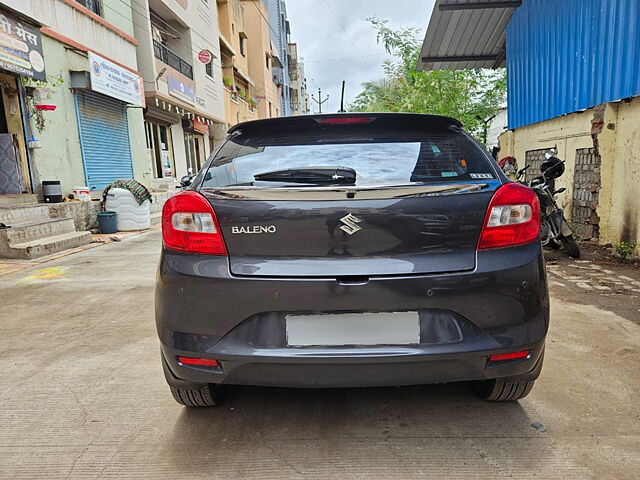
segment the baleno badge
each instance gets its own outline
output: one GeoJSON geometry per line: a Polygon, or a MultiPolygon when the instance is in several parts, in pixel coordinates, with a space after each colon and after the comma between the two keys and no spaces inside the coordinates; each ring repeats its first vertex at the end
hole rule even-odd
{"type": "Polygon", "coordinates": [[[339,228],[348,234],[351,235],[358,231],[362,229],[362,227],[358,226],[358,223],[362,222],[362,220],[350,213],[339,220],[344,224],[344,225],[339,228]]]}
{"type": "Polygon", "coordinates": [[[269,234],[276,233],[276,225],[271,225],[269,226],[232,226],[232,234],[269,234]]]}

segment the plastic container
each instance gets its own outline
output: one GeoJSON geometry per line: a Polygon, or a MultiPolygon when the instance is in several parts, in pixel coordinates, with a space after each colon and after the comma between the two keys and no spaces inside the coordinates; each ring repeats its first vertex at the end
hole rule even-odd
{"type": "Polygon", "coordinates": [[[117,212],[117,227],[118,231],[133,231],[142,230],[150,228],[150,202],[147,200],[140,205],[133,195],[129,190],[117,188],[110,188],[106,196],[105,205],[105,210],[117,212]]]}
{"type": "Polygon", "coordinates": [[[105,211],[103,212],[98,212],[97,214],[100,232],[104,234],[110,234],[118,232],[117,225],[117,213],[113,211],[105,211]]]}
{"type": "Polygon", "coordinates": [[[43,196],[45,203],[60,203],[63,199],[60,181],[42,181],[42,188],[43,196]]]}
{"type": "Polygon", "coordinates": [[[90,189],[87,187],[83,186],[81,187],[74,187],[72,190],[73,197],[79,200],[86,201],[91,201],[90,189]]]}

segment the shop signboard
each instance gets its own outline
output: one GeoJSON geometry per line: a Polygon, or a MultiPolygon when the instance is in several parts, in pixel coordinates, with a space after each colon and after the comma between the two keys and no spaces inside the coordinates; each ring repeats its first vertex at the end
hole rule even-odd
{"type": "Polygon", "coordinates": [[[39,29],[26,23],[21,22],[10,14],[0,10],[0,68],[27,77],[37,80],[46,81],[45,66],[42,47],[41,35],[39,29]]]}
{"type": "Polygon", "coordinates": [[[181,81],[170,75],[167,76],[168,89],[168,93],[173,96],[181,100],[191,104],[195,104],[196,100],[196,96],[194,90],[187,84],[181,81]]]}
{"type": "Polygon", "coordinates": [[[193,122],[193,127],[194,131],[196,131],[202,133],[206,135],[209,135],[209,127],[207,123],[201,120],[197,117],[194,117],[193,122]]]}
{"type": "Polygon", "coordinates": [[[90,51],[88,54],[90,69],[91,87],[92,90],[133,105],[145,107],[142,77],[98,55],[90,51]]]}
{"type": "Polygon", "coordinates": [[[204,64],[208,64],[212,59],[212,53],[207,50],[201,50],[198,54],[198,58],[200,62],[204,64]]]}

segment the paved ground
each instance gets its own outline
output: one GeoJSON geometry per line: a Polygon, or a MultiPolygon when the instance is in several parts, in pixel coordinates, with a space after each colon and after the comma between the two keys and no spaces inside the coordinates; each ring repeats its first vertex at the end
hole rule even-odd
{"type": "Polygon", "coordinates": [[[546,252],[550,288],[561,298],[568,298],[575,302],[587,305],[596,305],[603,309],[608,310],[640,324],[640,266],[611,261],[607,259],[596,260],[583,258],[594,256],[584,255],[582,260],[573,260],[561,252],[546,252]]]}
{"type": "MultiPolygon", "coordinates": [[[[92,234],[92,240],[90,244],[68,250],[44,257],[30,260],[18,259],[6,259],[0,258],[0,276],[6,275],[12,273],[37,265],[50,262],[52,260],[70,255],[109,243],[122,241],[123,239],[147,232],[145,231],[132,231],[128,232],[118,232],[114,234],[92,234]]],[[[161,225],[154,225],[150,229],[159,229],[161,225]]]]}
{"type": "MultiPolygon", "coordinates": [[[[162,377],[153,321],[153,286],[159,239],[157,230],[0,277],[0,479],[62,478],[357,479],[507,479],[636,479],[640,470],[640,325],[633,323],[635,312],[628,308],[616,313],[599,309],[609,292],[583,288],[556,274],[572,275],[566,263],[554,265],[553,323],[549,338],[544,373],[530,396],[518,404],[481,403],[462,385],[399,388],[307,391],[247,388],[232,389],[225,407],[193,411],[174,404],[162,377]],[[546,426],[545,433],[530,427],[535,421],[546,426]]],[[[633,289],[615,302],[633,301],[633,289]]]]}

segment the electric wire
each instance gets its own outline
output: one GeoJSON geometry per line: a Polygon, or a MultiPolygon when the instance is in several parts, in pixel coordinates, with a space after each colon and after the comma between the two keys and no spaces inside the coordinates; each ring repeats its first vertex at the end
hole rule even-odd
{"type": "Polygon", "coordinates": [[[353,46],[356,51],[362,56],[364,55],[356,44],[351,38],[341,20],[333,8],[330,4],[328,0],[323,0],[328,9],[332,14],[336,20],[336,22],[340,27],[353,46]]]}

